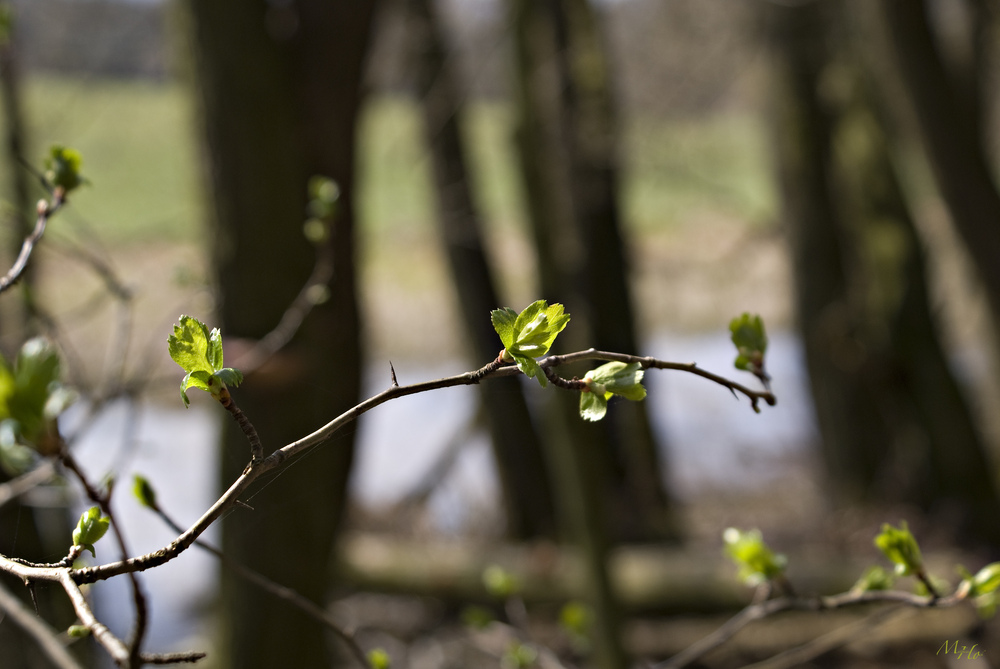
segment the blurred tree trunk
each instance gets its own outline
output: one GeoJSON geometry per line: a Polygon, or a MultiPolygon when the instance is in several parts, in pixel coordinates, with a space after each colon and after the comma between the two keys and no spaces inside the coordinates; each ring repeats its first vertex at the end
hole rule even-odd
{"type": "MultiPolygon", "coordinates": [[[[2,103],[4,123],[4,159],[7,164],[8,181],[4,188],[7,205],[2,215],[6,222],[0,245],[0,274],[5,273],[16,257],[23,241],[34,225],[35,208],[32,202],[29,176],[21,161],[30,158],[26,155],[27,139],[23,115],[23,99],[16,40],[16,16],[9,2],[0,2],[0,99],[2,103]]],[[[29,336],[28,319],[31,301],[31,287],[35,273],[34,264],[29,264],[22,276],[20,284],[11,295],[0,303],[0,341],[6,344],[10,352],[15,352],[29,336]]]]}
{"type": "Polygon", "coordinates": [[[834,5],[814,3],[804,6],[775,8],[770,11],[777,50],[775,136],[778,151],[786,217],[795,263],[799,315],[827,465],[834,488],[845,499],[876,499],[915,504],[927,511],[944,513],[957,524],[958,533],[996,543],[1000,538],[994,519],[998,510],[996,490],[978,430],[949,366],[930,310],[923,248],[891,161],[886,138],[867,83],[861,77],[856,56],[832,44],[838,33],[834,5]]]}
{"type": "MultiPolygon", "coordinates": [[[[594,347],[639,353],[617,199],[617,129],[607,56],[593,9],[585,0],[549,0],[533,3],[510,0],[515,37],[515,72],[518,115],[517,144],[528,213],[536,249],[541,298],[565,303],[574,323],[560,340],[567,349],[594,347]]],[[[604,422],[574,427],[574,442],[585,438],[604,445],[594,449],[591,465],[608,496],[615,538],[637,540],[672,538],[676,532],[672,511],[662,483],[663,471],[644,403],[615,403],[604,422]]]]}
{"type": "MultiPolygon", "coordinates": [[[[2,214],[4,235],[0,243],[0,275],[9,269],[34,223],[29,179],[21,160],[25,159],[26,135],[22,109],[22,91],[19,64],[17,57],[15,16],[9,2],[0,2],[0,98],[2,102],[4,126],[3,157],[7,167],[8,181],[4,186],[6,206],[2,214]]],[[[36,508],[16,500],[0,509],[0,553],[36,562],[46,562],[66,548],[72,529],[66,507],[36,508]]],[[[29,335],[27,319],[34,266],[29,264],[17,288],[0,298],[0,341],[8,360],[12,360],[29,335]]],[[[15,579],[5,577],[5,584],[55,629],[64,629],[76,619],[69,601],[60,589],[37,587],[31,592],[15,579]]],[[[14,623],[6,621],[0,627],[0,647],[4,666],[13,669],[48,668],[51,662],[33,639],[14,623]]],[[[74,646],[72,653],[79,661],[85,663],[92,659],[93,641],[74,646]]],[[[0,470],[0,484],[12,478],[0,470]]]]}
{"type": "MultiPolygon", "coordinates": [[[[560,340],[567,350],[596,346],[637,353],[625,262],[617,212],[615,173],[616,129],[605,54],[590,6],[584,2],[510,0],[509,7],[515,42],[515,93],[518,117],[517,144],[529,221],[535,240],[541,297],[564,303],[574,319],[560,340]]],[[[603,423],[585,423],[579,418],[575,393],[551,394],[545,442],[557,479],[558,507],[569,538],[581,548],[585,564],[587,599],[595,614],[593,633],[596,666],[609,669],[628,666],[620,634],[621,616],[606,567],[611,539],[649,539],[673,536],[672,514],[660,480],[662,471],[643,404],[618,403],[603,423]]],[[[567,372],[582,374],[583,368],[567,372]]]]}
{"type": "MultiPolygon", "coordinates": [[[[192,0],[186,4],[190,15],[216,222],[213,266],[220,289],[220,311],[224,336],[258,339],[274,327],[309,275],[316,255],[301,233],[306,211],[308,178],[317,173],[335,179],[342,193],[330,239],[335,271],[328,285],[330,298],[310,314],[289,346],[234,393],[235,399],[257,428],[267,453],[315,429],[359,401],[361,357],[354,257],[353,206],[355,125],[361,98],[361,78],[374,2],[334,3],[319,0],[274,4],[260,0],[192,0]]],[[[226,553],[323,606],[329,585],[328,570],[331,545],[344,510],[345,489],[353,451],[352,430],[307,455],[308,466],[292,468],[250,496],[252,507],[228,516],[223,525],[223,547],[226,553]]],[[[322,626],[289,606],[223,572],[221,649],[227,667],[309,667],[330,666],[322,626]]],[[[248,446],[240,431],[227,421],[222,454],[222,480],[228,484],[248,462],[248,446]]]]}
{"type": "MultiPolygon", "coordinates": [[[[479,366],[494,359],[502,346],[489,318],[490,311],[500,306],[484,247],[481,221],[472,196],[460,126],[461,100],[457,78],[448,61],[444,31],[432,0],[409,0],[408,30],[414,41],[414,65],[426,139],[430,148],[438,200],[439,231],[446,251],[458,303],[474,365],[479,366]]],[[[510,378],[479,385],[478,389],[492,443],[503,492],[509,535],[515,538],[555,536],[555,515],[548,469],[544,460],[540,440],[533,426],[519,379],[510,378]]]]}
{"type": "Polygon", "coordinates": [[[893,54],[897,63],[908,101],[915,113],[920,134],[943,200],[985,287],[994,320],[1000,319],[1000,229],[1000,199],[981,138],[977,96],[968,92],[975,86],[958,82],[946,69],[930,28],[924,2],[913,2],[906,0],[882,0],[878,5],[893,54]]]}
{"type": "Polygon", "coordinates": [[[791,6],[769,5],[767,18],[773,50],[772,129],[782,201],[782,216],[792,253],[798,326],[804,343],[807,368],[821,436],[821,452],[831,487],[844,500],[855,501],[865,498],[872,489],[891,437],[877,410],[876,389],[868,383],[860,326],[850,304],[846,255],[849,242],[838,218],[835,196],[830,190],[834,169],[831,143],[834,121],[820,100],[819,77],[830,56],[824,26],[829,19],[828,7],[820,2],[791,6]]]}

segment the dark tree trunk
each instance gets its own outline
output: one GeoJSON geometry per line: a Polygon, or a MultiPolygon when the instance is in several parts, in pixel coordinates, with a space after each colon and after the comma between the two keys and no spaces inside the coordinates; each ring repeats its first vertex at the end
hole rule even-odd
{"type": "MultiPolygon", "coordinates": [[[[290,4],[240,0],[194,0],[189,3],[216,221],[215,269],[219,285],[223,336],[258,339],[274,327],[309,275],[316,254],[302,236],[309,178],[317,173],[337,180],[342,193],[329,242],[334,263],[329,300],[312,311],[288,347],[233,394],[237,402],[256,426],[268,452],[315,429],[359,401],[361,356],[354,258],[354,135],[360,99],[362,65],[367,49],[373,6],[371,2],[332,3],[321,0],[302,0],[290,4]]],[[[353,433],[349,431],[305,456],[309,461],[268,482],[247,500],[255,510],[244,509],[225,518],[222,545],[227,554],[322,605],[329,585],[328,567],[332,541],[344,510],[345,490],[353,449],[353,433]]],[[[323,630],[314,620],[223,573],[223,627],[219,639],[229,667],[329,666],[323,630]]],[[[248,447],[239,430],[228,423],[222,453],[222,481],[231,481],[247,463],[248,447]]]]}
{"type": "Polygon", "coordinates": [[[831,147],[834,120],[820,101],[819,76],[829,57],[823,24],[830,18],[823,3],[790,6],[770,5],[767,17],[774,55],[771,119],[783,209],[782,216],[792,253],[798,326],[805,349],[807,369],[821,437],[821,453],[832,490],[843,501],[858,501],[867,497],[879,473],[891,437],[878,412],[875,390],[867,381],[866,360],[858,322],[850,303],[847,262],[848,239],[838,218],[837,205],[829,187],[834,179],[831,147]]]}
{"type": "MultiPolygon", "coordinates": [[[[560,341],[570,349],[594,346],[638,353],[617,197],[617,129],[606,54],[592,8],[585,2],[552,0],[535,3],[511,2],[515,39],[516,102],[518,109],[517,145],[528,215],[535,242],[541,297],[565,303],[574,323],[560,341]]],[[[592,463],[608,495],[615,539],[658,539],[675,537],[672,512],[662,484],[662,468],[644,404],[616,403],[604,423],[573,428],[581,433],[572,440],[587,438],[602,443],[592,463]]]]}
{"type": "Polygon", "coordinates": [[[1000,196],[993,180],[977,123],[979,114],[970,95],[961,93],[970,87],[958,84],[946,69],[929,26],[924,2],[904,0],[882,0],[879,4],[891,47],[910,103],[915,112],[921,137],[944,202],[984,285],[994,319],[1000,318],[1000,229],[1000,196]]]}
{"type": "Polygon", "coordinates": [[[884,500],[914,504],[929,512],[945,512],[960,534],[995,543],[1000,536],[993,520],[998,509],[992,474],[975,423],[951,371],[930,310],[923,249],[891,161],[885,135],[869,89],[847,47],[860,49],[857,43],[839,42],[834,4],[814,3],[805,6],[772,8],[770,15],[775,39],[775,134],[786,219],[796,270],[797,305],[822,439],[824,459],[835,491],[842,500],[884,500]],[[838,93],[820,85],[830,68],[838,71],[838,93]]]}
{"type": "MultiPolygon", "coordinates": [[[[478,367],[495,358],[502,346],[489,318],[490,311],[500,306],[484,247],[481,221],[472,196],[460,127],[461,99],[457,78],[448,63],[445,37],[432,0],[408,0],[411,20],[407,25],[415,44],[415,70],[426,139],[430,148],[438,200],[439,231],[446,251],[458,303],[474,365],[478,367]]],[[[555,533],[555,514],[548,471],[519,380],[512,378],[479,385],[479,393],[493,446],[503,493],[509,534],[517,538],[545,536],[553,537],[555,533]]]]}
{"type": "MultiPolygon", "coordinates": [[[[6,272],[16,257],[23,241],[34,225],[35,208],[32,201],[29,176],[21,160],[35,160],[39,157],[26,155],[27,139],[23,115],[23,100],[16,39],[17,31],[16,18],[8,1],[0,5],[0,12],[10,15],[6,33],[0,36],[0,99],[2,103],[4,123],[3,158],[7,165],[8,183],[4,185],[5,196],[11,205],[4,214],[3,236],[0,240],[0,272],[6,272]]],[[[13,353],[29,335],[28,318],[31,306],[31,288],[35,272],[33,263],[28,265],[23,274],[16,292],[0,303],[0,341],[13,353]]]]}

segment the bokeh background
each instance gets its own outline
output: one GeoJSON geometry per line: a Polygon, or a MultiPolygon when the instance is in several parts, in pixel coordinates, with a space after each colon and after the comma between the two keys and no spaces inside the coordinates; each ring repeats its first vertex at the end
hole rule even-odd
{"type": "MultiPolygon", "coordinates": [[[[871,542],[882,522],[907,519],[948,581],[957,559],[979,568],[1000,546],[995,462],[999,438],[993,314],[1000,308],[1000,199],[993,179],[998,11],[994,0],[874,1],[581,0],[183,1],[8,0],[0,66],[4,107],[4,265],[19,246],[40,190],[30,171],[54,142],[80,150],[88,183],[50,225],[19,297],[0,300],[0,348],[8,358],[33,333],[52,337],[83,400],[61,423],[95,479],[113,471],[121,483],[116,502],[135,553],[157,549],[174,536],[125,494],[133,472],[148,477],[180,524],[191,523],[246,464],[244,438],[208,397],[184,411],[175,390],[180,377],[163,344],[178,316],[186,312],[222,328],[231,365],[276,327],[317,264],[325,268],[300,329],[233,394],[272,450],[306,434],[390,383],[390,363],[402,385],[474,369],[493,359],[501,345],[489,325],[489,309],[544,300],[563,302],[573,319],[556,352],[596,347],[692,363],[754,386],[755,378],[734,368],[728,323],[743,311],[762,315],[770,338],[767,365],[778,404],[757,414],[722,387],[677,372],[649,372],[644,404],[614,403],[606,423],[586,426],[573,416],[575,400],[514,380],[412,396],[384,405],[262,486],[209,537],[233,557],[330,608],[366,648],[385,647],[398,668],[498,666],[509,647],[509,627],[470,632],[462,614],[471,603],[512,618],[482,584],[482,570],[497,563],[521,579],[533,638],[572,666],[623,667],[666,658],[710,633],[752,597],[720,552],[725,527],[756,528],[791,561],[790,576],[802,592],[845,590],[878,555],[871,542]],[[318,250],[303,236],[314,174],[340,183],[340,199],[318,250]],[[583,642],[558,628],[560,606],[582,601],[592,616],[583,642]]],[[[145,577],[153,604],[150,650],[209,649],[208,667],[349,665],[320,626],[191,551],[145,577]]],[[[948,666],[934,651],[956,638],[1000,657],[991,629],[970,610],[919,613],[853,628],[868,613],[796,615],[764,622],[707,657],[702,666],[742,666],[841,632],[812,666],[948,666]]],[[[62,509],[83,504],[72,488],[54,483],[10,505],[4,554],[16,553],[33,531],[64,551],[52,526],[62,509]]],[[[125,635],[132,614],[125,584],[101,583],[92,592],[112,628],[125,635]]]]}

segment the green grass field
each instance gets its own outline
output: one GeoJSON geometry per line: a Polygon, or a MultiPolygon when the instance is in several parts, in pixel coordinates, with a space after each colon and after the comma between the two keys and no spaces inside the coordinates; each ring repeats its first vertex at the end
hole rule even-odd
{"type": "MultiPolygon", "coordinates": [[[[75,195],[68,219],[78,216],[90,221],[109,244],[147,239],[189,241],[201,233],[205,219],[193,103],[180,84],[41,76],[27,80],[25,90],[32,159],[37,162],[51,143],[62,143],[82,151],[85,172],[92,184],[75,195]]],[[[691,218],[717,213],[757,224],[773,219],[774,202],[763,134],[756,119],[745,113],[678,121],[645,119],[629,122],[623,139],[623,192],[626,221],[639,234],[663,230],[691,218]]],[[[418,115],[412,100],[383,97],[372,100],[364,114],[361,135],[360,211],[363,231],[376,236],[404,229],[421,234],[430,231],[434,214],[434,200],[418,115]]],[[[482,102],[471,105],[466,128],[480,204],[491,226],[518,226],[522,218],[521,195],[510,138],[513,132],[512,112],[503,104],[482,102]]],[[[0,176],[5,179],[9,166],[1,165],[0,176]]]]}

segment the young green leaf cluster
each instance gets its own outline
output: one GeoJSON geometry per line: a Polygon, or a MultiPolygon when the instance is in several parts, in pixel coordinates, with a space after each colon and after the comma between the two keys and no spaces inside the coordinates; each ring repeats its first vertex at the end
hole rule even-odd
{"type": "Polygon", "coordinates": [[[546,355],[558,334],[564,329],[570,319],[569,313],[565,315],[563,305],[559,304],[548,305],[545,300],[538,300],[527,307],[519,314],[506,306],[491,312],[492,323],[505,348],[502,354],[504,362],[515,362],[519,369],[529,378],[536,378],[543,388],[547,385],[545,374],[535,359],[546,355]]]}
{"type": "Polygon", "coordinates": [[[110,526],[110,518],[102,516],[100,510],[97,506],[93,506],[82,514],[72,535],[73,545],[87,550],[96,558],[94,544],[104,536],[110,526]]]}
{"type": "Polygon", "coordinates": [[[44,160],[44,165],[46,169],[45,176],[47,181],[67,194],[81,185],[88,182],[80,175],[80,169],[82,165],[82,155],[74,149],[54,144],[50,149],[49,154],[44,160]]]}
{"type": "Polygon", "coordinates": [[[897,575],[902,576],[914,575],[923,573],[923,563],[920,549],[915,538],[909,530],[906,522],[902,521],[899,528],[894,527],[887,523],[883,524],[881,532],[876,536],[874,543],[895,566],[894,568],[897,575]]]}
{"type": "Polygon", "coordinates": [[[764,369],[764,358],[768,342],[763,322],[759,315],[752,315],[748,313],[744,313],[739,317],[732,319],[729,326],[732,342],[736,346],[738,354],[734,364],[737,369],[751,372],[761,378],[767,378],[764,369]]]}
{"type": "Polygon", "coordinates": [[[633,401],[642,401],[646,395],[646,390],[641,384],[644,373],[639,363],[609,362],[586,373],[583,380],[588,388],[580,393],[580,414],[585,420],[598,421],[606,415],[608,401],[612,396],[617,395],[633,401]]]}
{"type": "Polygon", "coordinates": [[[729,527],[723,533],[726,554],[735,562],[739,569],[739,578],[748,585],[754,586],[780,577],[786,568],[787,560],[784,555],[777,554],[765,543],[759,530],[742,531],[736,528],[729,527]]]}
{"type": "Polygon", "coordinates": [[[13,473],[23,471],[32,461],[31,449],[45,455],[56,453],[60,444],[56,423],[57,416],[75,400],[76,394],[62,383],[59,356],[53,346],[45,339],[35,337],[23,345],[12,368],[0,357],[0,464],[13,473]]]}
{"type": "Polygon", "coordinates": [[[963,568],[959,566],[959,573],[963,576],[963,580],[959,587],[959,592],[964,592],[967,597],[973,601],[980,615],[985,618],[993,617],[1000,602],[1000,562],[995,562],[987,565],[973,575],[963,568]]]}
{"type": "Polygon", "coordinates": [[[339,186],[335,181],[325,176],[315,175],[309,180],[308,187],[309,201],[307,207],[309,216],[303,226],[303,234],[313,244],[321,244],[327,240],[329,236],[330,221],[335,217],[340,195],[339,186]]]}
{"type": "MultiPolygon", "coordinates": [[[[565,313],[562,304],[548,305],[546,301],[540,300],[531,304],[519,314],[509,307],[500,308],[491,312],[492,323],[505,348],[501,353],[502,361],[516,363],[519,369],[529,378],[536,378],[542,387],[546,386],[546,375],[536,359],[547,354],[557,336],[569,322],[571,316],[565,313]]],[[[610,362],[588,372],[582,381],[580,404],[580,416],[586,420],[597,421],[605,416],[609,399],[615,395],[636,401],[644,399],[647,393],[641,384],[644,372],[640,363],[610,362]]]]}
{"type": "Polygon", "coordinates": [[[236,369],[223,367],[223,353],[221,333],[218,328],[209,331],[204,323],[193,317],[182,315],[168,340],[168,348],[170,356],[186,373],[181,384],[180,393],[185,406],[191,404],[186,392],[190,387],[199,388],[210,393],[214,399],[221,400],[229,385],[236,387],[242,382],[243,375],[236,369]]]}

